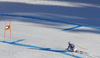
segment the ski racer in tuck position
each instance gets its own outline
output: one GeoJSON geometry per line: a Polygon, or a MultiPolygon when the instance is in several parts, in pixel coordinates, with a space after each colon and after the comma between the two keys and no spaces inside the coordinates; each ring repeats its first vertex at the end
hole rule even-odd
{"type": "MultiPolygon", "coordinates": [[[[77,49],[76,49],[75,45],[69,42],[68,43],[69,45],[67,49],[65,50],[72,52],[83,54],[87,54],[87,52],[81,51],[77,49]]],[[[84,49],[86,48],[81,48],[84,49]]]]}
{"type": "Polygon", "coordinates": [[[75,46],[75,45],[69,42],[68,43],[69,45],[67,49],[65,50],[68,50],[72,52],[77,52],[78,51],[75,46]]]}

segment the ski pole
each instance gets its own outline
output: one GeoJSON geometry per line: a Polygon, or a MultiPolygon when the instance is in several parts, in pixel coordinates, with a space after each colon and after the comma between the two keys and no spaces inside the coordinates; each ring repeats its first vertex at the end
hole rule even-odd
{"type": "Polygon", "coordinates": [[[75,45],[76,46],[82,49],[88,50],[88,49],[80,47],[81,46],[75,45]]]}

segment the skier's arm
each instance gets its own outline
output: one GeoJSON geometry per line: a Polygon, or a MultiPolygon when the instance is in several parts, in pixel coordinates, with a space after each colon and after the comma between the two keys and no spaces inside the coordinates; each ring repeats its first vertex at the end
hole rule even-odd
{"type": "Polygon", "coordinates": [[[68,46],[66,50],[69,50],[69,46],[68,46]]]}

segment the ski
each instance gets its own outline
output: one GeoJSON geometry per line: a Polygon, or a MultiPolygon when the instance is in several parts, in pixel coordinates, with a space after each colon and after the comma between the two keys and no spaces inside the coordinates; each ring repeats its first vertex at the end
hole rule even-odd
{"type": "Polygon", "coordinates": [[[89,54],[87,52],[81,51],[76,50],[77,51],[73,51],[76,53],[83,54],[89,54]]]}

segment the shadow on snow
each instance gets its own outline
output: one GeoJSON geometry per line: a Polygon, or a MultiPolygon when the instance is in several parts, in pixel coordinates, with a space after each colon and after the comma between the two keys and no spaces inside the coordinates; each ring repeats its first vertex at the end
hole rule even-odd
{"type": "MultiPolygon", "coordinates": [[[[0,2],[0,14],[1,12],[0,17],[1,17],[0,21],[15,20],[26,22],[35,23],[49,25],[51,25],[51,26],[55,25],[58,26],[61,24],[53,24],[53,25],[48,23],[44,23],[47,22],[53,22],[64,23],[69,24],[70,21],[72,23],[70,24],[78,25],[82,25],[91,26],[100,27],[100,22],[99,24],[100,19],[99,21],[100,15],[99,17],[100,13],[100,8],[92,7],[81,7],[83,8],[77,7],[69,7],[55,6],[45,5],[41,5],[27,4],[23,3],[7,2],[0,2]],[[21,17],[24,18],[28,18],[25,20],[21,19],[21,17]],[[27,19],[32,19],[30,20],[27,19]],[[31,14],[33,15],[30,15],[31,14]],[[78,24],[75,24],[76,23],[78,24]]],[[[85,32],[100,33],[96,31],[91,32],[93,31],[92,30],[90,31],[86,30],[88,31],[84,30],[75,30],[78,32],[85,32]]],[[[74,1],[72,0],[71,0],[72,2],[74,1]]]]}

